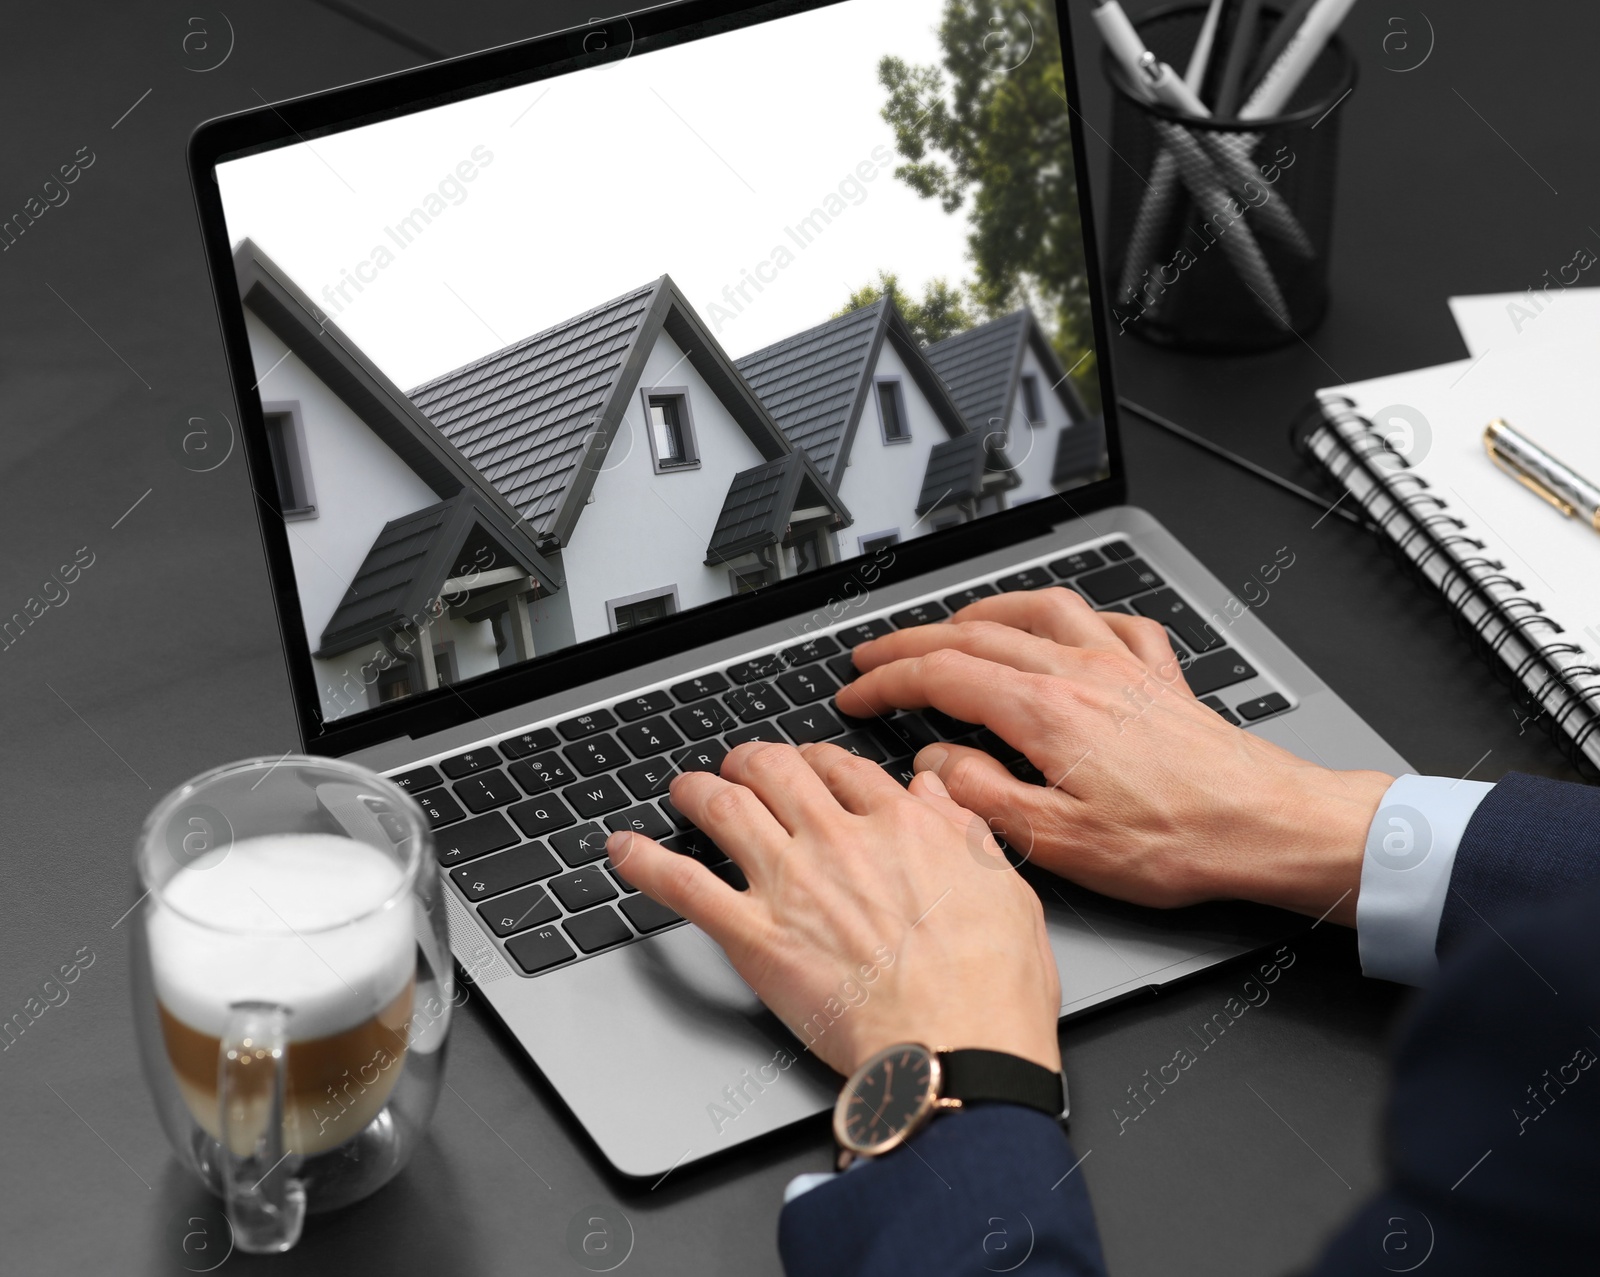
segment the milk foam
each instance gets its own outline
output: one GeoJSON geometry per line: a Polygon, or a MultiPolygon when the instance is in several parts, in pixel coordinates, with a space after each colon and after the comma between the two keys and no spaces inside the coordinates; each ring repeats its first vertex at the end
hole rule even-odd
{"type": "Polygon", "coordinates": [[[359,841],[328,834],[290,834],[248,839],[204,855],[169,879],[148,919],[148,932],[156,994],[170,1013],[196,1030],[221,1038],[234,1002],[265,1001],[289,1008],[288,1035],[298,1042],[326,1036],[356,1026],[397,997],[416,971],[412,902],[405,895],[380,909],[399,888],[404,872],[389,856],[359,841]]]}

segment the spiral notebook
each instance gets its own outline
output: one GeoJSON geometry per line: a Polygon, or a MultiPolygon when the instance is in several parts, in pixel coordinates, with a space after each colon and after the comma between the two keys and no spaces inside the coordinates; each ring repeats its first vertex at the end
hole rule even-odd
{"type": "Polygon", "coordinates": [[[1482,446],[1482,429],[1493,418],[1504,418],[1585,476],[1600,476],[1600,331],[1592,325],[1553,324],[1536,338],[1505,324],[1492,306],[1475,308],[1478,334],[1474,359],[1318,391],[1319,417],[1301,445],[1343,491],[1340,501],[1357,504],[1417,578],[1441,596],[1515,694],[1519,720],[1547,729],[1586,775],[1600,775],[1600,537],[1581,519],[1568,519],[1492,465],[1482,446]]]}

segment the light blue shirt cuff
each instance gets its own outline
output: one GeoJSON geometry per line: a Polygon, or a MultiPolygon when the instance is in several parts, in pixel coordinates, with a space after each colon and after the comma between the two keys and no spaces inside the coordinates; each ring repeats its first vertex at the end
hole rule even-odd
{"type": "Polygon", "coordinates": [[[791,1179],[785,1188],[783,1199],[785,1205],[814,1188],[835,1178],[837,1172],[818,1172],[800,1174],[791,1179]]]}
{"type": "Polygon", "coordinates": [[[1358,943],[1363,972],[1366,976],[1414,985],[1427,984],[1437,971],[1435,945],[1459,843],[1476,808],[1494,787],[1492,783],[1407,775],[1397,778],[1384,795],[1368,833],[1357,905],[1358,943]]]}

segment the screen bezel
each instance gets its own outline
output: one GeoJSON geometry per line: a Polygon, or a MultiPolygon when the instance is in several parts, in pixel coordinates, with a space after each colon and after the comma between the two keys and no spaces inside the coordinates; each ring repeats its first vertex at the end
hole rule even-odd
{"type": "MultiPolygon", "coordinates": [[[[249,473],[303,747],[306,752],[337,756],[405,736],[424,736],[751,628],[814,612],[837,600],[871,559],[860,555],[752,593],[702,605],[635,631],[599,637],[528,662],[331,721],[323,720],[290,551],[289,536],[278,505],[265,427],[215,166],[228,160],[614,61],[631,55],[822,7],[845,0],[790,0],[754,5],[737,0],[690,0],[585,25],[204,122],[190,136],[188,165],[229,367],[242,447],[249,473]]],[[[873,583],[889,584],[1047,533],[1061,522],[1123,500],[1126,488],[1098,257],[1067,5],[1056,4],[1110,473],[1109,478],[896,545],[892,563],[875,565],[873,583]]]]}

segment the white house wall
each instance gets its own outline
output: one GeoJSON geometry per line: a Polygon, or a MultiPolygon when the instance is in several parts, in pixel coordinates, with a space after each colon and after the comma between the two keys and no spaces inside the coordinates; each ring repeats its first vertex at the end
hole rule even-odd
{"type": "Polygon", "coordinates": [[[899,376],[910,435],[909,442],[885,443],[875,387],[869,392],[839,487],[840,498],[852,516],[852,524],[838,533],[841,558],[861,554],[860,542],[896,529],[902,541],[930,531],[929,521],[914,512],[932,448],[951,437],[890,343],[886,339],[880,348],[873,378],[899,376]]]}
{"type": "Polygon", "coordinates": [[[1054,379],[1047,373],[1030,344],[1024,350],[1022,364],[1010,411],[1010,426],[1007,454],[1022,485],[1008,493],[1008,507],[1054,494],[1051,478],[1060,430],[1072,424],[1072,419],[1058,394],[1051,387],[1054,379]],[[1043,414],[1043,424],[1028,424],[1022,389],[1022,377],[1030,374],[1035,378],[1043,414]]]}
{"type": "MultiPolygon", "coordinates": [[[[255,368],[269,369],[258,388],[263,405],[297,403],[316,503],[315,517],[289,520],[286,527],[308,644],[313,651],[320,646],[322,633],[382,528],[390,521],[436,503],[441,498],[252,313],[245,318],[255,368]]],[[[358,648],[329,660],[313,659],[325,716],[330,719],[369,707],[361,671],[373,652],[358,648]]],[[[460,678],[467,678],[498,666],[491,624],[447,620],[436,626],[437,641],[453,641],[460,678]]]]}
{"type": "Polygon", "coordinates": [[[634,389],[607,460],[561,556],[574,640],[580,642],[610,633],[606,601],[676,589],[679,611],[731,595],[728,568],[703,566],[711,536],[734,475],[764,461],[760,453],[669,336],[661,332],[647,360],[639,387],[687,387],[692,428],[700,466],[657,474],[639,388],[634,389]]]}

